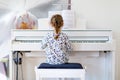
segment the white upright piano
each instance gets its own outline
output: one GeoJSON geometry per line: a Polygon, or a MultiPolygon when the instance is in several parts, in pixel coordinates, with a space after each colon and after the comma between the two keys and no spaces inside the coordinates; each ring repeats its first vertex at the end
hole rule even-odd
{"type": "MultiPolygon", "coordinates": [[[[73,62],[79,62],[86,66],[86,80],[115,80],[115,45],[114,40],[112,36],[112,31],[110,30],[63,30],[63,32],[64,32],[68,35],[73,47],[73,50],[71,54],[70,55],[70,61],[73,62]]],[[[11,31],[12,33],[11,41],[12,45],[11,46],[11,51],[12,49],[10,56],[10,80],[14,80],[15,71],[14,70],[13,56],[12,52],[15,51],[23,51],[24,53],[27,52],[28,57],[35,56],[31,58],[35,58],[36,51],[37,53],[37,57],[39,56],[40,58],[41,54],[45,52],[40,48],[41,44],[41,41],[46,34],[47,32],[51,32],[53,30],[17,30],[15,29],[11,31]],[[35,51],[35,55],[34,53],[35,51]]],[[[26,76],[30,76],[25,78],[27,80],[31,80],[35,77],[33,75],[33,77],[29,75],[25,74],[26,76]]],[[[34,72],[30,74],[32,75],[34,72]]],[[[27,69],[26,71],[28,71],[27,69]]]]}

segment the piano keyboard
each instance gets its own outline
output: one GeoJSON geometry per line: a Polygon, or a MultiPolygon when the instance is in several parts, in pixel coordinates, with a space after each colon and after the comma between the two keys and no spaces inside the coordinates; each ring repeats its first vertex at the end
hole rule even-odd
{"type": "MultiPolygon", "coordinates": [[[[64,32],[68,35],[69,39],[72,44],[74,48],[74,51],[100,51],[109,50],[113,49],[112,40],[113,40],[112,37],[112,31],[110,30],[64,30],[66,31],[62,31],[64,32]]],[[[46,33],[50,31],[48,30],[42,30],[44,31],[40,30],[13,30],[12,33],[12,50],[16,50],[31,51],[43,51],[41,48],[40,50],[41,42],[46,33]]]]}
{"type": "MultiPolygon", "coordinates": [[[[108,36],[68,36],[70,41],[70,42],[75,43],[104,43],[109,41],[109,40],[108,36]]],[[[16,36],[15,41],[15,42],[28,43],[40,43],[42,40],[44,36],[16,36]]]]}
{"type": "MultiPolygon", "coordinates": [[[[70,40],[71,43],[106,43],[108,41],[103,41],[97,40],[99,41],[93,40],[70,40]]],[[[16,43],[19,43],[17,42],[22,43],[41,43],[43,41],[41,40],[15,40],[16,43]]]]}

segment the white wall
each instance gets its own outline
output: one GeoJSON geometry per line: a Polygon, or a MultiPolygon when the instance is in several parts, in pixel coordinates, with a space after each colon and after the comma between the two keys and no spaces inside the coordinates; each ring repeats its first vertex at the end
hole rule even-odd
{"type": "Polygon", "coordinates": [[[119,59],[120,55],[120,42],[119,44],[120,38],[120,31],[119,33],[120,25],[120,0],[72,0],[72,9],[75,10],[77,21],[76,19],[77,23],[80,23],[80,17],[81,15],[85,17],[87,21],[87,29],[112,29],[113,31],[113,35],[116,40],[116,66],[115,64],[116,68],[116,79],[114,80],[120,80],[120,75],[119,77],[120,70],[119,66],[120,67],[119,59]]]}

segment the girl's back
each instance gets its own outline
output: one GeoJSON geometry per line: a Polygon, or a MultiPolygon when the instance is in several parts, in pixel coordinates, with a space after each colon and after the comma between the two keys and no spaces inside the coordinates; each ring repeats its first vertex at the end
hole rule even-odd
{"type": "Polygon", "coordinates": [[[45,50],[46,52],[47,58],[47,62],[51,64],[58,64],[67,63],[69,59],[69,58],[68,54],[71,49],[71,46],[69,42],[68,38],[66,34],[61,32],[60,34],[59,32],[59,36],[57,40],[55,39],[54,38],[55,34],[53,33],[48,33],[47,35],[43,40],[44,43],[47,43],[47,46],[45,50]]]}

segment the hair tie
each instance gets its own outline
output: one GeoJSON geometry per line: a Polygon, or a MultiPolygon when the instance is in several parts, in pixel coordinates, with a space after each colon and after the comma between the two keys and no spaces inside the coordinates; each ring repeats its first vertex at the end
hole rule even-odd
{"type": "Polygon", "coordinates": [[[55,34],[55,36],[59,36],[59,32],[58,34],[55,34]]]}

